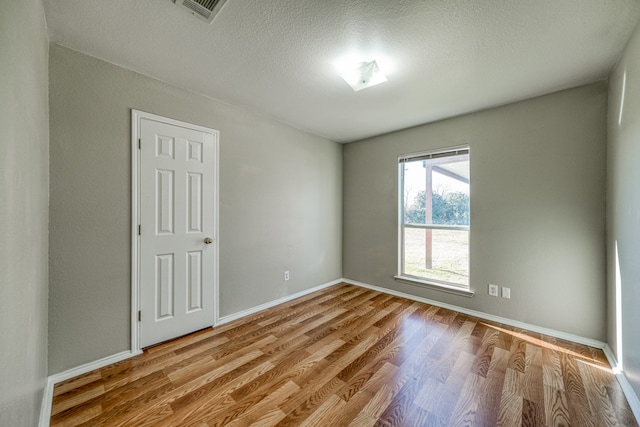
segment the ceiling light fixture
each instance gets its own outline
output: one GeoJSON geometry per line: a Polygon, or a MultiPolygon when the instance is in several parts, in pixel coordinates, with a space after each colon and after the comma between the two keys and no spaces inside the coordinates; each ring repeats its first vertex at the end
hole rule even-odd
{"type": "Polygon", "coordinates": [[[356,92],[361,90],[387,81],[387,78],[383,75],[378,66],[377,62],[374,60],[370,62],[363,62],[359,64],[354,68],[347,70],[340,74],[340,75],[352,88],[356,92]]]}

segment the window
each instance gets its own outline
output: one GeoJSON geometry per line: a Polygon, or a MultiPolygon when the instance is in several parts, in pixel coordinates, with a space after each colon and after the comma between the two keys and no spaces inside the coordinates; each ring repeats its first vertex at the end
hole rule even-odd
{"type": "Polygon", "coordinates": [[[464,147],[443,151],[404,156],[399,158],[400,195],[399,200],[399,279],[403,279],[454,290],[469,291],[470,186],[469,147],[464,147]]]}

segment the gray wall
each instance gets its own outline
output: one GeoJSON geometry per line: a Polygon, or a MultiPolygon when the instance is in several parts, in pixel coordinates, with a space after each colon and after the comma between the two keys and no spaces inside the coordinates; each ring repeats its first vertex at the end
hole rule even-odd
{"type": "Polygon", "coordinates": [[[344,151],[343,272],[347,278],[598,340],[606,339],[605,234],[605,193],[607,86],[604,81],[594,84],[502,107],[410,129],[346,145],[344,151]],[[476,293],[472,298],[454,295],[396,282],[393,277],[397,272],[397,155],[469,143],[471,150],[471,196],[470,285],[476,293]],[[487,296],[488,282],[511,288],[511,300],[487,296]]]}
{"type": "Polygon", "coordinates": [[[608,198],[607,202],[608,214],[608,226],[607,241],[608,255],[609,329],[608,341],[613,350],[617,352],[618,342],[616,335],[616,270],[619,269],[622,305],[622,360],[625,373],[636,392],[640,396],[640,311],[637,306],[640,301],[640,193],[639,189],[640,177],[640,31],[639,26],[630,40],[621,59],[610,78],[608,133],[608,198]],[[616,244],[618,256],[616,261],[616,244]]]}
{"type": "Polygon", "coordinates": [[[51,171],[49,372],[53,374],[130,348],[130,212],[131,206],[130,107],[220,130],[220,315],[225,316],[341,277],[342,149],[340,145],[205,97],[188,92],[62,47],[52,46],[50,51],[51,171]],[[285,283],[282,276],[285,269],[290,270],[291,280],[285,283]]]}
{"type": "Polygon", "coordinates": [[[47,86],[48,46],[43,7],[40,0],[4,1],[0,3],[0,107],[0,127],[2,134],[0,145],[0,392],[0,426],[33,426],[37,423],[47,371],[47,317],[48,163],[48,91],[47,86]]]}

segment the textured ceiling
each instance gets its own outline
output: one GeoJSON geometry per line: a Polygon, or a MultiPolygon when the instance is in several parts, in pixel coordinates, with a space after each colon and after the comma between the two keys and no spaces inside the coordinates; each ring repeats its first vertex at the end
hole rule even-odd
{"type": "Polygon", "coordinates": [[[48,27],[51,41],[172,84],[268,116],[298,128],[343,143],[523,99],[605,78],[618,58],[640,17],[640,0],[322,0],[229,0],[211,25],[196,18],[167,0],[45,0],[48,27]],[[376,59],[388,82],[355,93],[339,76],[337,68],[347,60],[357,62],[376,59]]]}

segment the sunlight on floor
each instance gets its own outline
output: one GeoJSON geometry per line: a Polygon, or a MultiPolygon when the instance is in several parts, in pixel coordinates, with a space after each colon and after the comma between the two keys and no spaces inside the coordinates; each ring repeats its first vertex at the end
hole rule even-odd
{"type": "Polygon", "coordinates": [[[481,323],[488,327],[512,336],[524,341],[540,347],[563,353],[575,357],[580,361],[607,371],[612,372],[608,365],[604,365],[596,359],[576,352],[555,344],[547,342],[537,338],[532,337],[527,334],[513,331],[494,325],[486,323],[481,323]]]}

